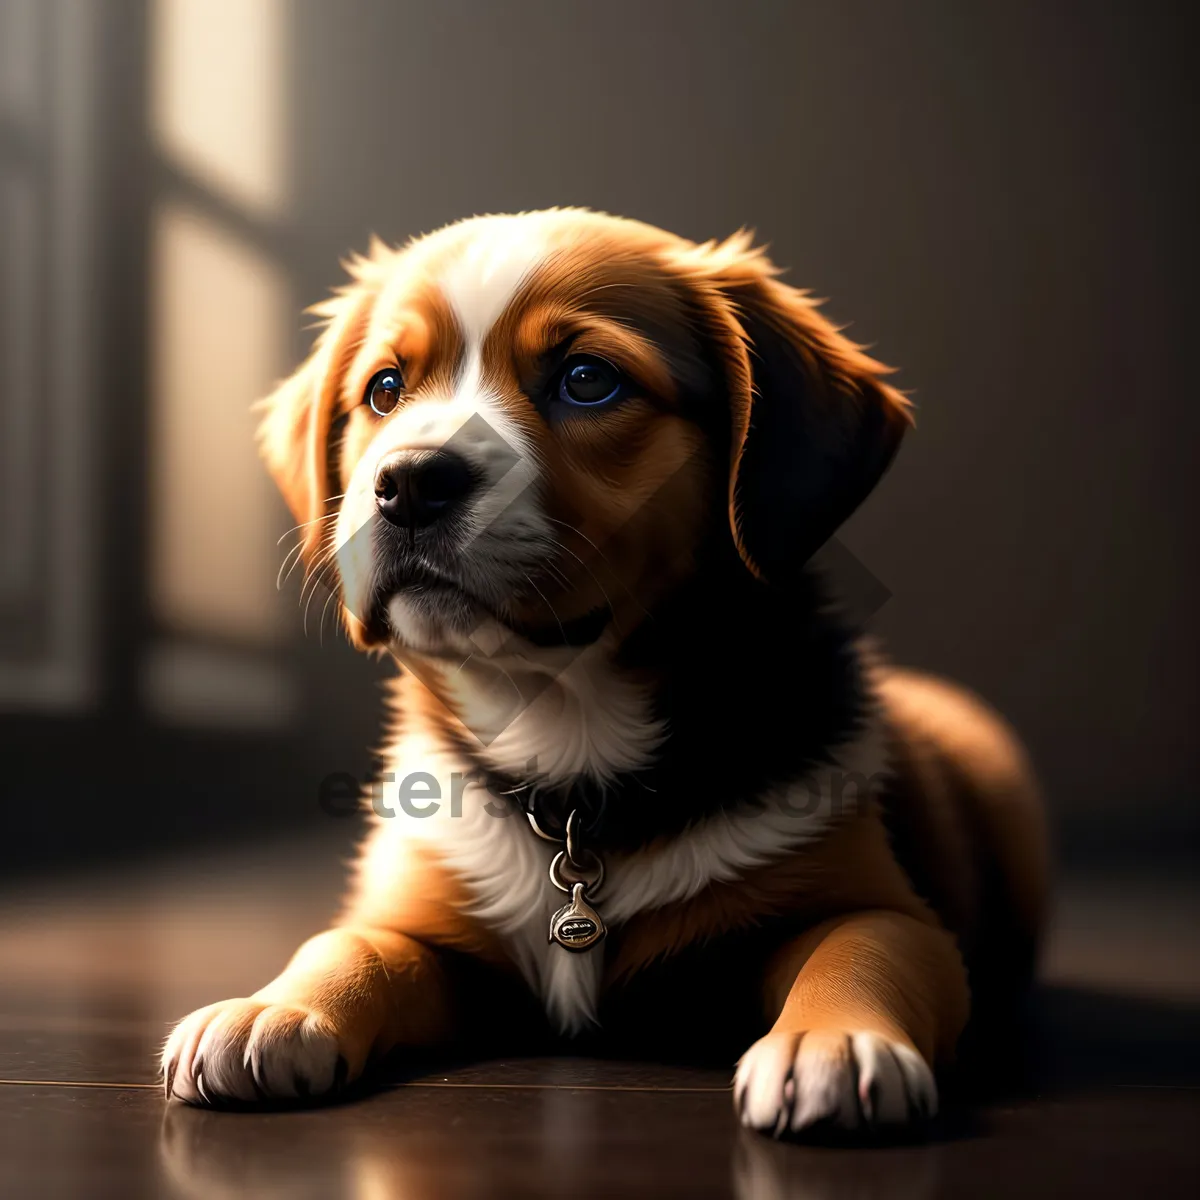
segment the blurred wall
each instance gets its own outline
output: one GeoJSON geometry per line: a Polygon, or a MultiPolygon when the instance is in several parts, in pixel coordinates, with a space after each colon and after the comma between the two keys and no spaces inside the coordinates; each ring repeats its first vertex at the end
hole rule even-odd
{"type": "Polygon", "coordinates": [[[795,282],[829,298],[829,312],[900,371],[918,406],[918,426],[883,485],[845,530],[844,541],[893,594],[876,623],[895,659],[956,677],[995,701],[1030,743],[1068,853],[1195,850],[1200,843],[1195,746],[1197,429],[1189,344],[1196,317],[1196,106],[1189,8],[1167,3],[834,0],[811,2],[464,0],[1,0],[8,44],[0,63],[32,117],[0,95],[0,162],[37,186],[4,189],[5,346],[26,347],[21,371],[6,373],[0,412],[37,450],[3,455],[6,555],[44,513],[67,587],[50,571],[18,604],[0,587],[0,720],[8,826],[0,859],[51,862],[69,840],[88,857],[317,821],[319,780],[334,771],[364,772],[378,730],[379,669],[328,636],[302,635],[296,580],[273,616],[259,597],[288,545],[269,546],[291,523],[249,460],[247,406],[273,374],[301,360],[311,336],[299,311],[339,281],[338,260],[376,234],[395,242],[472,213],[579,204],[641,218],[701,240],[751,224],[795,282]],[[79,611],[81,685],[64,700],[34,694],[19,671],[46,638],[60,602],[79,611]],[[39,71],[10,33],[43,21],[39,71]],[[46,207],[41,250],[9,218],[32,221],[46,207]],[[221,538],[191,526],[219,508],[221,538]]]}

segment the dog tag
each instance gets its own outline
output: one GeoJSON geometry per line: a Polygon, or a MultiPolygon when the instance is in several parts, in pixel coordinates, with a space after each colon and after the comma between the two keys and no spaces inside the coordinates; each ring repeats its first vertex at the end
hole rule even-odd
{"type": "Polygon", "coordinates": [[[585,900],[585,883],[577,882],[572,886],[571,900],[554,914],[550,922],[549,941],[573,952],[585,951],[604,938],[606,931],[602,918],[585,900]]]}

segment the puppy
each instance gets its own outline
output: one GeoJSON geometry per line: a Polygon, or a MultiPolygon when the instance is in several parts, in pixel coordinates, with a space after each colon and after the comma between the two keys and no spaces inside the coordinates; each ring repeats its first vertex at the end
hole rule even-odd
{"type": "Polygon", "coordinates": [[[332,582],[349,640],[401,663],[372,821],[340,921],[302,946],[280,976],[253,995],[201,1008],[174,1028],[162,1059],[167,1094],[196,1105],[332,1095],[386,1054],[509,1047],[541,1027],[585,1045],[598,1034],[647,1054],[740,1055],[732,1094],[742,1123],[779,1136],[821,1123],[873,1130],[919,1120],[937,1108],[934,1068],[952,1055],[971,1008],[1002,1016],[1030,974],[1046,899],[1046,839],[1034,782],[1015,738],[981,702],[940,681],[891,669],[868,652],[809,561],[876,484],[910,424],[909,403],[884,381],[888,371],[841,335],[805,294],[786,285],[746,234],[698,245],[644,224],[575,209],[469,219],[394,250],[379,244],[349,265],[351,282],[315,310],[327,321],[310,357],[264,404],[261,451],[298,520],[308,568],[332,582]]]}

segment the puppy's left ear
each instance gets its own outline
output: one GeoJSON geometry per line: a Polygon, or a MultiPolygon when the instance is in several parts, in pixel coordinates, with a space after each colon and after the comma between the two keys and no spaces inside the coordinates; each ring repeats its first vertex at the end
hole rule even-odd
{"type": "Polygon", "coordinates": [[[705,335],[722,360],[730,404],[732,441],[729,483],[729,520],[739,553],[752,572],[767,581],[783,583],[798,576],[808,560],[867,497],[889,465],[912,419],[909,401],[884,381],[890,370],[842,335],[807,294],[784,284],[762,250],[753,248],[750,234],[741,233],[723,242],[691,247],[675,256],[673,266],[683,271],[704,312],[705,335]]]}

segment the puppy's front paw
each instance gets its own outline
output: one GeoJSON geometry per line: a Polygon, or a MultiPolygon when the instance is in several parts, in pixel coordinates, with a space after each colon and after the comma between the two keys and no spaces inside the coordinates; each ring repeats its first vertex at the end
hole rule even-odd
{"type": "Polygon", "coordinates": [[[232,999],[202,1008],[182,1020],[170,1035],[162,1055],[162,1070],[167,1098],[175,1097],[192,1104],[250,1103],[322,1096],[340,1088],[350,1076],[349,1064],[332,1023],[321,1014],[303,1007],[268,1003],[251,999],[232,999]]]}
{"type": "Polygon", "coordinates": [[[869,1032],[846,1033],[823,1031],[796,1033],[773,1031],[752,1045],[739,1061],[734,1084],[735,1103],[742,1124],[777,1137],[797,1133],[820,1123],[846,1130],[892,1128],[932,1116],[937,1110],[937,1090],[931,1070],[913,1048],[869,1032]]]}

